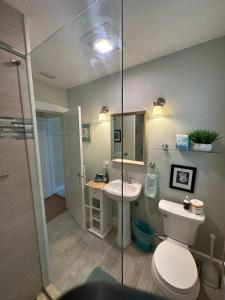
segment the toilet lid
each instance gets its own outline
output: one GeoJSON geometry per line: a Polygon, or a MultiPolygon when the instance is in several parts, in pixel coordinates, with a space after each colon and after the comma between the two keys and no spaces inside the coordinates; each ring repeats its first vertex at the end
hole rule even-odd
{"type": "Polygon", "coordinates": [[[175,289],[183,291],[191,289],[196,283],[198,278],[197,268],[194,260],[189,250],[172,242],[168,241],[162,241],[156,249],[154,255],[154,264],[158,274],[166,284],[175,289]]]}

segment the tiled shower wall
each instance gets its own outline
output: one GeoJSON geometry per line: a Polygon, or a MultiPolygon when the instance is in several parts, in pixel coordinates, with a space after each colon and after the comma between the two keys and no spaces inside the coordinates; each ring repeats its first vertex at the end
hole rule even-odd
{"type": "MultiPolygon", "coordinates": [[[[31,144],[33,143],[31,126],[24,126],[24,119],[30,123],[31,115],[29,101],[26,68],[24,59],[18,57],[4,50],[0,49],[0,238],[1,242],[0,249],[0,299],[30,300],[35,298],[42,288],[39,253],[38,250],[37,235],[34,216],[34,210],[27,152],[27,142],[31,144]],[[10,59],[19,59],[21,63],[17,66],[10,63],[10,59]],[[25,139],[25,131],[28,131],[29,141],[25,139]],[[16,119],[17,124],[13,123],[16,119]]],[[[23,21],[22,16],[16,11],[7,5],[0,1],[0,41],[5,43],[23,52],[25,51],[25,45],[23,21]]]]}

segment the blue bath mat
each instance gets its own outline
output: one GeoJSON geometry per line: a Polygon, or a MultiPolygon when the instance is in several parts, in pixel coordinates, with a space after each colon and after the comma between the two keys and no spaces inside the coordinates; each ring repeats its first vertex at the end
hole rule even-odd
{"type": "Polygon", "coordinates": [[[99,267],[96,267],[91,273],[88,277],[86,281],[86,283],[91,282],[96,282],[96,281],[100,282],[115,283],[119,283],[116,279],[106,272],[99,267]]]}

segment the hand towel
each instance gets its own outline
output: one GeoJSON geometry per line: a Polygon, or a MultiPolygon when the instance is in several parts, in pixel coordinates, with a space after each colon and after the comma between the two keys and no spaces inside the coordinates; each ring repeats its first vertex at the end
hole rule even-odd
{"type": "Polygon", "coordinates": [[[150,198],[155,199],[157,194],[158,186],[158,174],[147,173],[146,175],[145,182],[145,190],[144,192],[145,196],[149,197],[150,198]]]}

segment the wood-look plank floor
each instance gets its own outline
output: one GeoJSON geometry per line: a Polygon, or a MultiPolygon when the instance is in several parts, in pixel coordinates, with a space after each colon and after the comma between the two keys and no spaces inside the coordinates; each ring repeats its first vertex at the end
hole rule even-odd
{"type": "MultiPolygon", "coordinates": [[[[67,211],[47,223],[48,229],[50,260],[50,277],[51,281],[61,293],[65,292],[84,283],[95,267],[100,267],[119,281],[121,281],[122,260],[121,251],[116,244],[116,229],[112,230],[105,239],[102,240],[89,232],[83,233],[78,227],[67,211]]],[[[123,277],[125,285],[160,295],[160,293],[154,284],[151,272],[151,267],[152,253],[142,253],[133,245],[124,250],[123,261],[123,277]]],[[[220,291],[202,287],[198,300],[221,300],[222,298],[220,291]]]]}

